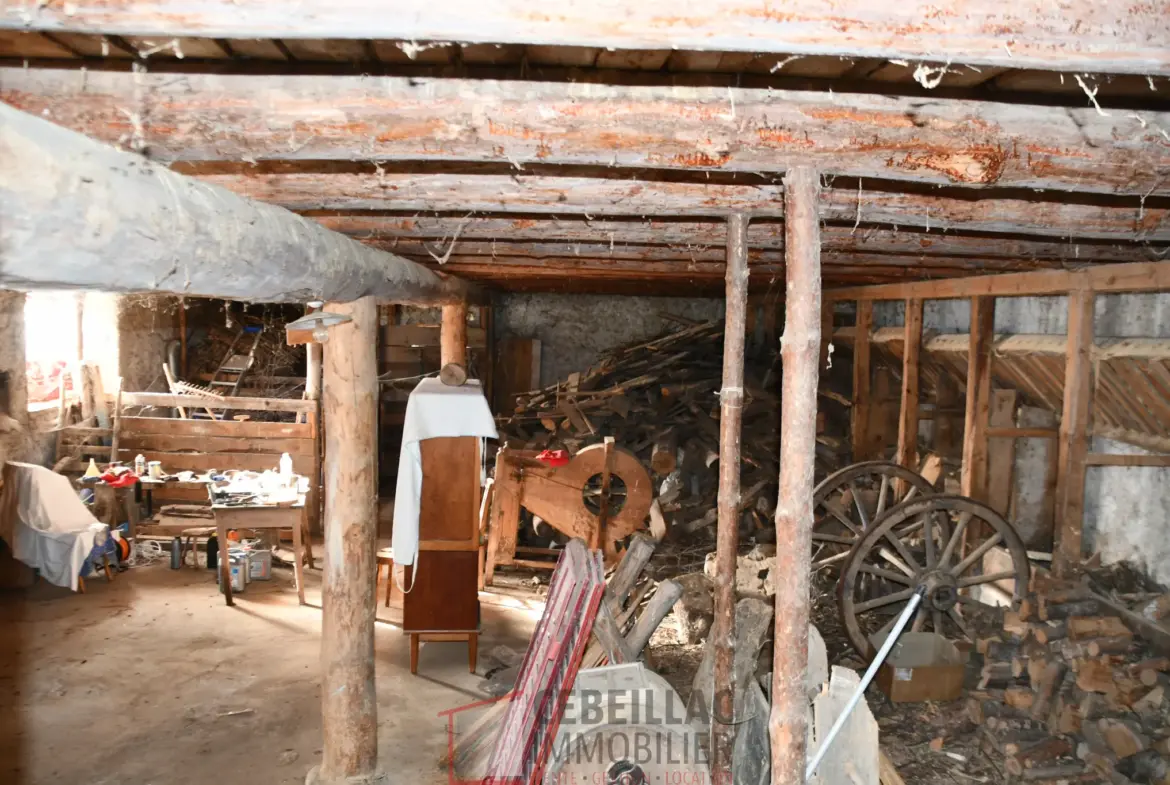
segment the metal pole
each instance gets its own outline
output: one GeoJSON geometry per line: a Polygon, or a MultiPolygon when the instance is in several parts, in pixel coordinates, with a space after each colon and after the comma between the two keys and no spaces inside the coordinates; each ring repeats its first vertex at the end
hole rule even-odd
{"type": "Polygon", "coordinates": [[[844,708],[815,754],[808,764],[805,771],[805,781],[810,780],[836,737],[863,695],[917,609],[923,597],[924,589],[920,587],[910,599],[906,607],[864,675],[858,687],[844,708]]]}

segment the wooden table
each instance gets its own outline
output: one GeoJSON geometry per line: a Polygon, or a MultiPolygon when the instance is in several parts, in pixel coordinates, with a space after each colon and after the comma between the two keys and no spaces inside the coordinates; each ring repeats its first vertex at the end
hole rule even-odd
{"type": "Polygon", "coordinates": [[[303,495],[293,506],[251,505],[226,505],[213,503],[211,507],[215,518],[219,550],[219,572],[226,604],[230,606],[234,605],[231,586],[227,533],[229,529],[276,529],[291,528],[293,533],[294,563],[294,572],[300,605],[305,603],[304,580],[302,560],[302,528],[306,521],[306,507],[303,495]]]}

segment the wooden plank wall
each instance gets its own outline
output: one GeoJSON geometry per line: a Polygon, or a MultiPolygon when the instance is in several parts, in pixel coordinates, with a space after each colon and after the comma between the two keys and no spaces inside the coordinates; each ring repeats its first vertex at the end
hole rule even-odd
{"type": "MultiPolygon", "coordinates": [[[[195,420],[153,417],[121,417],[119,447],[115,459],[130,465],[139,453],[148,461],[160,461],[164,470],[171,475],[186,470],[202,473],[211,469],[242,469],[260,472],[277,469],[281,455],[286,452],[292,457],[294,471],[310,478],[309,521],[311,531],[320,531],[320,448],[315,416],[308,423],[219,420],[195,420]]],[[[154,492],[155,506],[167,503],[207,503],[205,490],[164,486],[154,492]]],[[[281,401],[306,407],[315,414],[317,402],[281,401]]],[[[272,403],[267,399],[254,399],[258,409],[272,403]]]]}

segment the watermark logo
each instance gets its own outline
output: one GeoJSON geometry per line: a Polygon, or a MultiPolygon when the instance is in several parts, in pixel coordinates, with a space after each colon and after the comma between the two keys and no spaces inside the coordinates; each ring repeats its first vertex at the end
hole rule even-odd
{"type": "Polygon", "coordinates": [[[711,783],[707,755],[707,733],[710,726],[710,712],[700,693],[685,705],[674,691],[644,689],[577,689],[564,696],[545,693],[515,697],[529,707],[549,706],[564,699],[565,711],[554,733],[538,715],[534,724],[507,728],[514,747],[495,750],[497,738],[504,726],[505,709],[498,704],[512,697],[474,702],[441,712],[439,716],[447,720],[449,785],[479,785],[491,762],[493,785],[523,785],[530,781],[537,746],[545,751],[543,769],[539,774],[544,785],[720,785],[711,783]]]}

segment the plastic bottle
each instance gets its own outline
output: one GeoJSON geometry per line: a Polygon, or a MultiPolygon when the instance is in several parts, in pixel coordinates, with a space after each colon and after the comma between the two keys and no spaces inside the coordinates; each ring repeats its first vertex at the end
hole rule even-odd
{"type": "Polygon", "coordinates": [[[144,455],[138,454],[134,461],[134,468],[135,474],[141,477],[146,474],[146,461],[144,455]]]}
{"type": "Polygon", "coordinates": [[[182,546],[180,537],[176,536],[172,541],[170,556],[170,566],[172,570],[178,570],[181,566],[181,554],[182,546]]]}
{"type": "Polygon", "coordinates": [[[281,476],[287,478],[292,476],[293,472],[293,468],[291,456],[287,452],[282,454],[279,463],[279,472],[281,476]]]}

